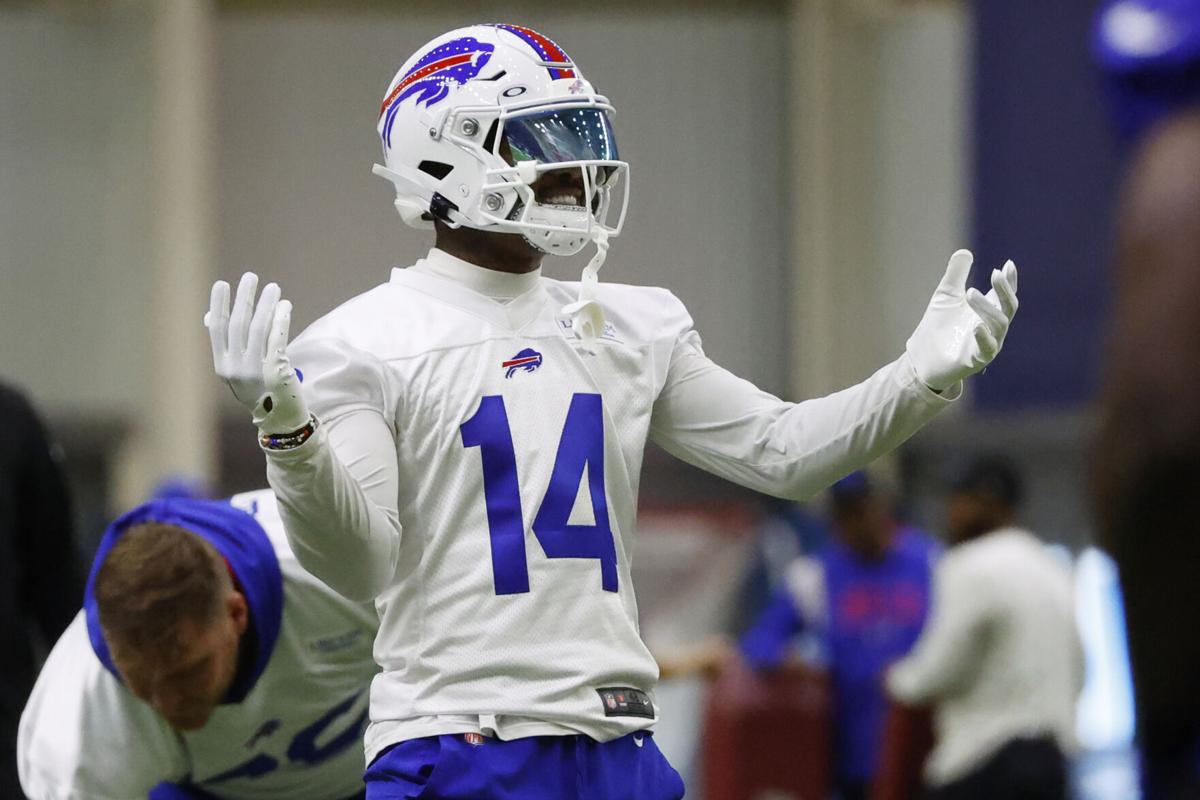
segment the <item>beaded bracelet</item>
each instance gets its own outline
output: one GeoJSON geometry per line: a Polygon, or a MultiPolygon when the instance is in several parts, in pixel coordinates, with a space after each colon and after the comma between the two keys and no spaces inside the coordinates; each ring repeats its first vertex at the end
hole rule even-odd
{"type": "Polygon", "coordinates": [[[318,427],[318,421],[315,416],[310,415],[309,423],[294,432],[283,434],[260,434],[260,445],[265,449],[281,451],[293,449],[301,445],[309,439],[318,427]]]}

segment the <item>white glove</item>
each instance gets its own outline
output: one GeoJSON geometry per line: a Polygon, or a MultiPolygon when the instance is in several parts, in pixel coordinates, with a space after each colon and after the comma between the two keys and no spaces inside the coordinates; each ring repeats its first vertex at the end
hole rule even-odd
{"type": "Polygon", "coordinates": [[[286,354],[290,323],[291,303],[281,299],[280,287],[270,282],[264,289],[255,308],[254,299],[258,284],[258,276],[247,271],[241,278],[231,314],[229,307],[229,284],[218,280],[212,287],[209,310],[203,319],[210,333],[215,372],[227,382],[236,398],[252,412],[254,422],[263,434],[286,434],[299,431],[310,423],[310,415],[301,393],[301,383],[286,354]]]}
{"type": "Polygon", "coordinates": [[[1001,270],[992,270],[991,289],[986,296],[974,288],[965,289],[973,258],[969,250],[959,250],[952,255],[945,274],[933,295],[922,319],[906,344],[906,349],[918,377],[933,390],[940,392],[954,386],[962,379],[981,370],[991,362],[1000,350],[1012,319],[1017,310],[1017,269],[1010,259],[1001,270]]]}

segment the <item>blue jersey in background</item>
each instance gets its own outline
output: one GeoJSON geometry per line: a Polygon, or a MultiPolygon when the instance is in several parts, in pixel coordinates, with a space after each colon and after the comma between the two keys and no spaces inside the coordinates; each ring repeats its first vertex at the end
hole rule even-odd
{"type": "Polygon", "coordinates": [[[932,565],[939,549],[935,540],[913,527],[899,527],[881,559],[868,559],[834,538],[816,556],[799,558],[790,566],[783,584],[740,643],[743,655],[757,670],[779,667],[795,649],[802,633],[815,643],[829,672],[834,693],[835,771],[839,782],[870,782],[876,768],[887,704],[882,679],[886,668],[909,651],[920,635],[929,608],[932,565]]]}

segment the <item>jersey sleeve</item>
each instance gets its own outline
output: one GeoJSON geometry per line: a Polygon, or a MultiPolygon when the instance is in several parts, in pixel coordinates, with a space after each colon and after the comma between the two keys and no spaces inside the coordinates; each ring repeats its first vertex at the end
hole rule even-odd
{"type": "Polygon", "coordinates": [[[384,365],[378,358],[338,336],[318,328],[313,331],[307,331],[288,347],[288,355],[294,367],[300,371],[305,398],[312,412],[323,420],[333,420],[356,411],[369,411],[378,415],[385,421],[394,417],[394,399],[388,388],[384,365]]]}
{"type": "Polygon", "coordinates": [[[395,411],[382,362],[336,338],[302,337],[289,350],[294,365],[302,373],[305,398],[320,423],[316,433],[300,447],[285,451],[266,450],[268,480],[277,498],[290,546],[303,567],[339,593],[352,600],[371,600],[390,583],[398,559],[401,530],[398,515],[398,475],[396,451],[395,411]]]}
{"type": "Polygon", "coordinates": [[[775,669],[785,661],[789,643],[803,630],[803,621],[798,612],[790,592],[785,587],[775,591],[767,605],[739,641],[738,645],[744,659],[756,670],[775,669]]]}
{"type": "Polygon", "coordinates": [[[850,472],[897,447],[952,401],[923,385],[905,354],[860,384],[827,396],[798,403],[782,401],[715,364],[704,354],[699,337],[683,305],[672,295],[665,332],[672,340],[664,382],[652,410],[651,437],[667,451],[689,463],[756,491],[793,500],[806,499],[850,472]]]}
{"type": "Polygon", "coordinates": [[[17,760],[22,787],[30,800],[128,800],[147,797],[151,789],[162,781],[184,781],[190,768],[180,737],[147,705],[134,698],[101,664],[90,649],[83,614],[79,613],[54,647],[41,672],[20,721],[17,760]]]}
{"type": "Polygon", "coordinates": [[[802,556],[790,564],[782,584],[773,594],[768,604],[739,642],[739,647],[745,660],[756,669],[775,669],[786,660],[790,645],[803,631],[825,628],[826,598],[824,568],[817,560],[802,556]]]}

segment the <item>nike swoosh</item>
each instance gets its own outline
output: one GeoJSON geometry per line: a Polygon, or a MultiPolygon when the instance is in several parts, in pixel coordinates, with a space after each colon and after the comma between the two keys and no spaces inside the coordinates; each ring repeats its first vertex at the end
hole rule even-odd
{"type": "Polygon", "coordinates": [[[640,748],[644,746],[644,739],[634,735],[633,740],[636,746],[640,748]]]}

